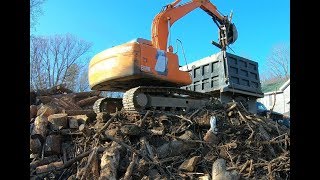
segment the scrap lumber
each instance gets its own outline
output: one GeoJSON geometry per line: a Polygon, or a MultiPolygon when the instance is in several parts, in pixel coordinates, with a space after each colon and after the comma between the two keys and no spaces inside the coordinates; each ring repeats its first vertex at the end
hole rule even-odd
{"type": "Polygon", "coordinates": [[[99,97],[97,96],[92,96],[94,97],[89,97],[84,99],[77,102],[76,104],[81,107],[88,105],[92,105],[95,101],[99,99],[99,97]]]}
{"type": "Polygon", "coordinates": [[[30,105],[30,119],[35,118],[37,116],[37,112],[38,110],[36,105],[30,105]]]}
{"type": "Polygon", "coordinates": [[[53,162],[55,162],[59,160],[58,156],[57,155],[54,155],[46,157],[44,159],[38,160],[30,163],[30,169],[35,169],[36,167],[52,163],[53,162]]]}
{"type": "Polygon", "coordinates": [[[105,179],[114,180],[118,179],[117,173],[118,165],[119,167],[120,155],[120,151],[121,147],[118,143],[114,142],[112,142],[110,146],[110,147],[105,150],[101,159],[101,168],[100,175],[99,179],[101,180],[105,179]]]}
{"type": "Polygon", "coordinates": [[[37,138],[31,138],[30,136],[30,152],[34,154],[38,154],[41,150],[42,146],[40,139],[36,137],[37,138]]]}
{"type": "Polygon", "coordinates": [[[42,106],[41,106],[39,110],[37,112],[37,116],[38,116],[42,115],[47,117],[58,112],[59,110],[60,109],[56,106],[52,104],[46,104],[42,106]]]}
{"type": "Polygon", "coordinates": [[[33,130],[31,134],[32,138],[38,136],[40,136],[41,139],[45,139],[46,135],[47,137],[48,130],[49,132],[47,125],[48,127],[48,120],[46,116],[42,115],[38,116],[37,116],[33,124],[34,124],[33,130]]]}
{"type": "Polygon", "coordinates": [[[53,114],[48,117],[48,120],[51,124],[50,123],[52,130],[56,130],[66,128],[68,127],[68,119],[67,117],[68,115],[64,113],[61,113],[57,114],[53,114]]]}
{"type": "Polygon", "coordinates": [[[61,161],[56,161],[58,162],[53,162],[47,165],[39,166],[36,168],[36,173],[39,174],[51,171],[53,171],[63,166],[63,162],[61,161]]]}
{"type": "Polygon", "coordinates": [[[58,156],[61,152],[61,136],[59,135],[49,135],[49,137],[48,135],[44,144],[44,153],[47,155],[52,155],[57,154],[58,156]]]}

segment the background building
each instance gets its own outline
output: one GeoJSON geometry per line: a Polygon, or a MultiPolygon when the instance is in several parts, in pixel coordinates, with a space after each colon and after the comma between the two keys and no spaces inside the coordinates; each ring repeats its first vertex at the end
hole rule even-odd
{"type": "Polygon", "coordinates": [[[270,110],[273,106],[274,102],[275,103],[273,111],[275,111],[290,116],[290,79],[286,80],[282,79],[275,82],[270,83],[262,85],[262,92],[264,93],[264,97],[263,98],[259,98],[258,101],[262,103],[270,110]]]}

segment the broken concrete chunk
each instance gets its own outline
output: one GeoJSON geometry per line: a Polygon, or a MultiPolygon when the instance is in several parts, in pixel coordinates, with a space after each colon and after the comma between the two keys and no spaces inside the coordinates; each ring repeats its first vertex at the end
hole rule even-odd
{"type": "Polygon", "coordinates": [[[187,171],[189,172],[193,172],[195,169],[196,164],[199,162],[200,158],[200,156],[195,156],[191,158],[186,160],[179,166],[179,170],[187,171]]]}

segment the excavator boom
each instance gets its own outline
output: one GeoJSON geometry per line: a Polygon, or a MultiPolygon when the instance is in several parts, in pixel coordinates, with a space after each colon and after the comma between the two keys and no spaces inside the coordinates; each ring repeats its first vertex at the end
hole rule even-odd
{"type": "Polygon", "coordinates": [[[155,48],[160,49],[166,51],[167,49],[167,41],[168,37],[169,29],[175,22],[190,12],[197,8],[200,8],[206,12],[213,20],[218,26],[221,31],[224,27],[228,37],[223,37],[221,32],[220,35],[220,45],[223,47],[233,43],[237,38],[237,33],[235,25],[229,21],[227,16],[223,16],[218,12],[216,7],[208,0],[193,0],[182,5],[178,5],[181,0],[177,0],[172,3],[166,6],[162,12],[161,12],[154,18],[152,26],[152,43],[155,48]]]}

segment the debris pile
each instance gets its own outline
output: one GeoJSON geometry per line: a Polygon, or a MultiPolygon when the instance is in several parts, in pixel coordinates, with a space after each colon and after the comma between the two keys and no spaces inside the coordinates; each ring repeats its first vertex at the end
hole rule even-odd
{"type": "Polygon", "coordinates": [[[121,110],[114,112],[103,112],[96,114],[92,111],[93,99],[99,99],[99,92],[73,93],[38,96],[42,104],[30,106],[30,179],[37,179],[164,179],[290,179],[290,130],[269,119],[258,117],[248,112],[239,104],[235,102],[223,105],[216,102],[209,106],[199,109],[186,112],[170,112],[150,110],[142,114],[134,114],[121,110]]]}
{"type": "Polygon", "coordinates": [[[60,85],[52,88],[50,90],[42,91],[36,93],[34,92],[31,94],[30,101],[32,103],[30,107],[30,119],[34,118],[42,114],[46,116],[53,114],[60,113],[64,113],[70,116],[81,115],[86,115],[91,117],[95,117],[94,110],[93,112],[92,106],[97,99],[102,98],[100,95],[101,91],[94,91],[86,92],[74,93],[70,90],[67,89],[60,85]],[[36,106],[38,103],[38,107],[36,106]]]}

